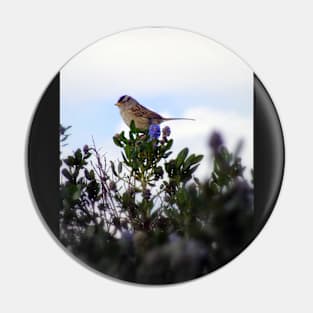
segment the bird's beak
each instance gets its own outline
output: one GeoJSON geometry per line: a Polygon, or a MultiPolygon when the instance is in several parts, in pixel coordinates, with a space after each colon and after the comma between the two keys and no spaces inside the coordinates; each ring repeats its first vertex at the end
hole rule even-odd
{"type": "Polygon", "coordinates": [[[114,104],[116,105],[115,106],[119,107],[120,105],[120,103],[118,102],[114,104]]]}

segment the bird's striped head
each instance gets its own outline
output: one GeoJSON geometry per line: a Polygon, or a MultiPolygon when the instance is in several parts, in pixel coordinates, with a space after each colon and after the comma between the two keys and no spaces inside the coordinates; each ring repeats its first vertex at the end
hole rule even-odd
{"type": "Polygon", "coordinates": [[[127,95],[124,95],[120,97],[115,105],[119,107],[131,100],[132,100],[132,97],[131,97],[127,95]]]}

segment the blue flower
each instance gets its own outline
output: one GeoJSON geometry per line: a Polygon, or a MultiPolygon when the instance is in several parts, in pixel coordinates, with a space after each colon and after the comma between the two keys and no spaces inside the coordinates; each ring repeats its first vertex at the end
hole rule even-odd
{"type": "Polygon", "coordinates": [[[215,131],[214,131],[209,139],[209,144],[214,153],[217,153],[221,146],[223,146],[224,143],[223,138],[219,132],[215,131]]]}
{"type": "Polygon", "coordinates": [[[153,139],[157,139],[159,138],[161,133],[160,126],[156,124],[152,124],[151,126],[150,124],[149,131],[149,136],[153,139]]]}
{"type": "Polygon", "coordinates": [[[169,126],[165,126],[162,130],[162,134],[164,138],[169,137],[171,133],[171,130],[169,126]]]}

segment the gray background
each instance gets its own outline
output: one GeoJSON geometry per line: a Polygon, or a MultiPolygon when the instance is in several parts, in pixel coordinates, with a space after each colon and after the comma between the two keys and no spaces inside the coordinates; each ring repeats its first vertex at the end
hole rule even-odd
{"type": "Polygon", "coordinates": [[[53,1],[12,1],[1,1],[0,13],[1,56],[0,60],[1,98],[1,216],[0,239],[1,252],[0,281],[1,294],[0,311],[5,312],[31,311],[36,312],[94,312],[98,311],[121,312],[131,311],[151,313],[165,311],[188,312],[198,310],[218,312],[274,312],[280,310],[284,312],[312,312],[313,306],[310,298],[312,286],[312,250],[308,249],[313,233],[312,222],[311,185],[312,139],[312,81],[311,77],[313,48],[311,30],[313,25],[311,1],[205,1],[160,0],[156,1],[53,1]],[[146,25],[165,25],[185,28],[205,34],[229,47],[249,63],[269,90],[279,112],[285,134],[287,153],[285,178],[281,194],[274,212],[263,231],[245,252],[225,267],[206,277],[177,286],[158,288],[137,287],[106,279],[88,270],[67,255],[55,242],[40,221],[29,193],[24,172],[25,143],[31,117],[42,92],[59,68],[76,52],[103,36],[119,30],[146,25]]]}

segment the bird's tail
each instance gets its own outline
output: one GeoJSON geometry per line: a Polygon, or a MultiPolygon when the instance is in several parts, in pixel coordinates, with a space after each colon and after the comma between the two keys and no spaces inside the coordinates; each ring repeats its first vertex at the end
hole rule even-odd
{"type": "Polygon", "coordinates": [[[164,121],[177,120],[190,120],[195,121],[195,119],[189,118],[163,118],[164,121]]]}

